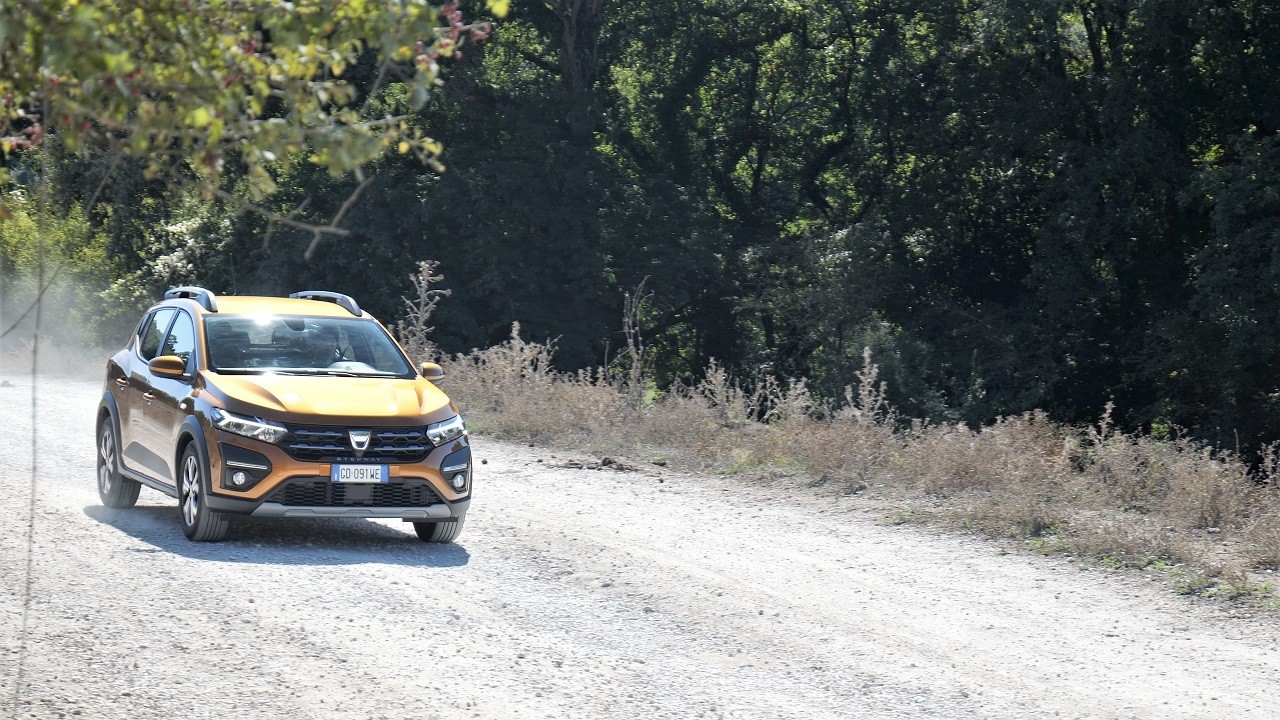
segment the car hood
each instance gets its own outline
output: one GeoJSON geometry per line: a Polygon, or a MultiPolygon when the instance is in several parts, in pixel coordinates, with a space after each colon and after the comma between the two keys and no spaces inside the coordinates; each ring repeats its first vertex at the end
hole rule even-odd
{"type": "Polygon", "coordinates": [[[219,375],[205,374],[206,388],[226,405],[227,410],[290,422],[315,422],[320,418],[351,420],[366,419],[371,420],[402,419],[416,423],[429,423],[446,419],[456,414],[447,396],[426,379],[338,377],[271,374],[253,375],[219,375]]]}

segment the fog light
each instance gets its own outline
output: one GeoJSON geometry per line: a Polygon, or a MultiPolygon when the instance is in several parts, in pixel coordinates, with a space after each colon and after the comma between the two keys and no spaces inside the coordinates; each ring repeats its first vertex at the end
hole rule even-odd
{"type": "Polygon", "coordinates": [[[461,472],[454,475],[451,480],[451,485],[457,490],[461,490],[465,488],[467,480],[465,472],[461,472]]]}
{"type": "Polygon", "coordinates": [[[231,476],[232,484],[238,487],[243,487],[248,482],[249,478],[247,474],[243,471],[237,471],[231,476]]]}

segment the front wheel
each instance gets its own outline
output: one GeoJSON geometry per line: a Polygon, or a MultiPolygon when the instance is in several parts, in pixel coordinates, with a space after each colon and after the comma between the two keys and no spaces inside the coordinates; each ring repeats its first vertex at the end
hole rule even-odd
{"type": "Polygon", "coordinates": [[[134,506],[138,498],[141,486],[138,482],[122,477],[119,467],[118,444],[111,416],[104,416],[99,426],[98,435],[97,479],[100,498],[105,506],[115,508],[125,508],[134,506]]]}
{"type": "Polygon", "coordinates": [[[457,517],[456,521],[431,521],[413,522],[416,534],[423,542],[442,543],[454,542],[461,533],[464,523],[466,514],[465,512],[457,517]]]}
{"type": "Polygon", "coordinates": [[[188,539],[199,542],[215,542],[224,539],[229,523],[224,514],[208,508],[204,490],[209,485],[204,480],[207,471],[194,446],[189,444],[182,455],[179,490],[179,513],[185,535],[188,539]]]}

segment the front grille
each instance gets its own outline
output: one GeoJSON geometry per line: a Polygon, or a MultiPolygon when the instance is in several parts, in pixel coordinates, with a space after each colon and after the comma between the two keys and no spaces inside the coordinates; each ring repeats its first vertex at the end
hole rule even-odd
{"type": "Polygon", "coordinates": [[[394,427],[378,427],[366,428],[372,432],[367,450],[358,455],[351,444],[348,428],[329,426],[303,426],[287,425],[289,432],[279,444],[294,459],[311,462],[357,462],[407,463],[420,462],[432,448],[424,426],[394,427]]]}
{"type": "Polygon", "coordinates": [[[394,479],[384,484],[359,484],[335,483],[326,477],[295,477],[286,481],[266,498],[266,502],[273,502],[288,506],[407,507],[420,507],[443,502],[435,491],[424,479],[394,479]]]}

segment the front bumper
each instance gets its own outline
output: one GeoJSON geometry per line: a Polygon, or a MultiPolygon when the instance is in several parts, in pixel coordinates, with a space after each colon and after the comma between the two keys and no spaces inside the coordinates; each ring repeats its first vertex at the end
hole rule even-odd
{"type": "Polygon", "coordinates": [[[391,458],[382,458],[389,471],[388,482],[371,488],[356,483],[336,484],[330,482],[332,464],[327,457],[317,461],[301,460],[291,456],[280,446],[242,437],[210,427],[210,487],[205,500],[210,508],[224,513],[265,517],[341,517],[402,518],[408,520],[448,520],[464,514],[471,495],[471,461],[469,443],[465,437],[432,449],[420,462],[388,462],[391,458]],[[460,462],[466,466],[466,483],[460,490],[449,483],[456,471],[445,477],[441,467],[453,467],[460,462]],[[252,481],[242,489],[229,485],[228,479],[237,470],[244,470],[252,481]],[[308,487],[295,492],[285,492],[298,483],[308,487]]]}
{"type": "Polygon", "coordinates": [[[450,502],[444,501],[424,506],[393,506],[327,505],[323,506],[285,505],[277,502],[246,500],[216,495],[206,495],[205,502],[209,509],[225,513],[260,517],[357,518],[401,519],[407,521],[446,521],[456,519],[465,514],[469,506],[470,498],[450,502]]]}

